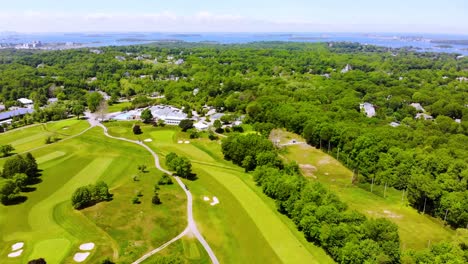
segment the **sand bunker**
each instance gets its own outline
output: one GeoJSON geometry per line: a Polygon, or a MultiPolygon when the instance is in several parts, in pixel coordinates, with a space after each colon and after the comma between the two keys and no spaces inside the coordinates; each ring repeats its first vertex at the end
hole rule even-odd
{"type": "Polygon", "coordinates": [[[185,144],[189,144],[191,142],[189,141],[184,141],[185,144]]]}
{"type": "Polygon", "coordinates": [[[88,252],[84,253],[76,253],[73,258],[75,262],[81,262],[85,261],[90,254],[91,253],[88,252]]]}
{"type": "Polygon", "coordinates": [[[13,244],[11,248],[12,248],[12,251],[16,251],[23,248],[24,244],[24,242],[19,242],[14,244],[13,244]]]}
{"type": "Polygon", "coordinates": [[[213,197],[213,202],[210,203],[211,206],[213,206],[220,203],[219,202],[219,201],[217,197],[213,197]]]}
{"type": "Polygon", "coordinates": [[[23,252],[22,248],[21,250],[16,251],[9,254],[8,255],[9,258],[12,258],[19,257],[23,252]]]}
{"type": "Polygon", "coordinates": [[[144,142],[152,142],[152,139],[148,138],[149,139],[145,139],[144,142]]]}
{"type": "Polygon", "coordinates": [[[184,142],[182,141],[178,141],[178,144],[182,144],[184,142]]]}
{"type": "Polygon", "coordinates": [[[211,199],[209,197],[205,196],[204,195],[204,199],[203,197],[204,201],[209,201],[211,199]]]}
{"type": "Polygon", "coordinates": [[[89,243],[85,243],[80,245],[79,249],[84,251],[88,251],[94,249],[95,245],[95,244],[91,242],[89,243]]]}

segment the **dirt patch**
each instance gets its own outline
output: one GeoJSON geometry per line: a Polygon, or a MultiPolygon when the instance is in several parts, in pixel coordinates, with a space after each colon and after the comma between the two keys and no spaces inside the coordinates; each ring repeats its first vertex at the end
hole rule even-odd
{"type": "Polygon", "coordinates": [[[324,165],[328,164],[332,162],[332,159],[329,157],[327,156],[323,158],[318,161],[318,165],[324,165]]]}
{"type": "Polygon", "coordinates": [[[370,215],[381,218],[388,218],[399,219],[403,217],[402,215],[399,215],[391,211],[387,210],[383,210],[381,214],[381,212],[379,212],[368,210],[369,211],[365,211],[370,215]]]}
{"type": "Polygon", "coordinates": [[[304,176],[309,177],[317,178],[314,173],[317,171],[317,168],[314,166],[310,164],[300,164],[299,166],[301,170],[304,175],[304,176]]]}
{"type": "Polygon", "coordinates": [[[400,215],[399,215],[388,210],[385,210],[383,211],[386,217],[391,218],[401,218],[404,216],[400,215]]]}

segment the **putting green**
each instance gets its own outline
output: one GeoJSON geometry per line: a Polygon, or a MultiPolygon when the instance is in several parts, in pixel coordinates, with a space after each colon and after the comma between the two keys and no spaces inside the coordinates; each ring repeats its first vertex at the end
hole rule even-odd
{"type": "Polygon", "coordinates": [[[35,244],[33,251],[29,257],[29,259],[35,259],[47,256],[47,263],[60,263],[70,250],[71,248],[71,244],[69,240],[65,239],[50,239],[44,240],[39,242],[35,244]]]}

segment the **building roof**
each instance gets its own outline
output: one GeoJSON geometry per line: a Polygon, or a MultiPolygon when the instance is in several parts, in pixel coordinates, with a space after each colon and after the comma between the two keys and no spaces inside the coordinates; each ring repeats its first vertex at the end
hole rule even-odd
{"type": "Polygon", "coordinates": [[[58,98],[49,98],[48,101],[49,103],[53,103],[58,102],[58,98]]]}
{"type": "Polygon", "coordinates": [[[368,117],[372,117],[376,115],[375,109],[373,105],[370,103],[366,102],[362,104],[360,104],[360,108],[364,110],[367,116],[368,117]]]}
{"type": "Polygon", "coordinates": [[[157,106],[152,106],[150,109],[153,116],[159,119],[163,119],[164,120],[168,119],[177,120],[182,120],[187,119],[187,114],[186,114],[180,109],[170,106],[159,105],[157,106]]]}
{"type": "Polygon", "coordinates": [[[226,114],[222,113],[216,113],[212,115],[211,114],[210,119],[213,121],[219,119],[226,114]]]}
{"type": "Polygon", "coordinates": [[[0,120],[4,120],[12,118],[16,116],[21,116],[30,113],[34,112],[33,111],[32,109],[24,108],[20,108],[15,110],[5,112],[1,112],[0,115],[0,120]]]}
{"type": "Polygon", "coordinates": [[[198,122],[193,124],[194,127],[199,130],[207,129],[209,126],[205,123],[200,121],[198,122]]]}
{"type": "Polygon", "coordinates": [[[432,116],[424,113],[418,113],[418,115],[417,113],[415,117],[416,119],[420,119],[422,118],[426,120],[432,120],[433,118],[432,116]]]}
{"type": "Polygon", "coordinates": [[[416,110],[424,112],[425,111],[423,107],[418,103],[411,103],[410,105],[416,109],[416,110]]]}
{"type": "Polygon", "coordinates": [[[16,101],[18,101],[22,104],[26,105],[27,104],[33,104],[33,101],[29,99],[25,98],[20,98],[16,101]]]}

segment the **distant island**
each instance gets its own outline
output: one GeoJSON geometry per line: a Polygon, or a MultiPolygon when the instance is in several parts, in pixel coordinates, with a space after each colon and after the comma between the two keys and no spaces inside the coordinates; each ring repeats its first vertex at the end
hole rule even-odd
{"type": "Polygon", "coordinates": [[[444,44],[463,45],[468,45],[468,40],[431,40],[431,43],[444,44]]]}

